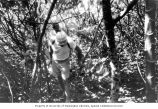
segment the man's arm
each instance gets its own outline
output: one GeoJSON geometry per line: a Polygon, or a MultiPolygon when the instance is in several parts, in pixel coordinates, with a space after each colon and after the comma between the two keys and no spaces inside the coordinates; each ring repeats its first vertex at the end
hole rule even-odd
{"type": "Polygon", "coordinates": [[[82,60],[83,56],[82,51],[79,47],[80,46],[76,46],[75,49],[78,60],[79,63],[79,65],[82,60]]]}

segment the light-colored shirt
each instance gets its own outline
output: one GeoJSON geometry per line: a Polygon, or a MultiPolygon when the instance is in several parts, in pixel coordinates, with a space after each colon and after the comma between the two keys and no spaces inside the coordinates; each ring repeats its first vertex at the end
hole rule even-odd
{"type": "MultiPolygon", "coordinates": [[[[71,48],[73,50],[74,50],[76,46],[76,44],[71,37],[70,37],[63,31],[60,32],[59,33],[58,31],[57,36],[60,35],[66,35],[67,39],[68,42],[70,46],[71,47],[69,48],[68,44],[67,44],[62,47],[57,44],[56,42],[56,40],[54,44],[51,44],[51,46],[53,50],[53,59],[56,60],[63,60],[67,59],[70,55],[70,49],[71,48]]],[[[54,37],[56,37],[55,35],[54,37]]]]}

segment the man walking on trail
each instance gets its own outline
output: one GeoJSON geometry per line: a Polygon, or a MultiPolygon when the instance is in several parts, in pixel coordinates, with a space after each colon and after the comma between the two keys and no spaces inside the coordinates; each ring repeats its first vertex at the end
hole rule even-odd
{"type": "Polygon", "coordinates": [[[75,50],[77,54],[78,60],[78,62],[80,62],[82,57],[82,53],[81,50],[71,38],[65,32],[61,30],[58,23],[54,23],[53,26],[54,31],[55,29],[56,34],[55,36],[51,35],[50,38],[49,42],[50,52],[50,56],[52,64],[52,75],[58,78],[59,83],[61,86],[61,87],[65,94],[66,98],[66,102],[70,102],[70,98],[69,79],[68,80],[70,73],[70,60],[71,52],[75,50]]]}

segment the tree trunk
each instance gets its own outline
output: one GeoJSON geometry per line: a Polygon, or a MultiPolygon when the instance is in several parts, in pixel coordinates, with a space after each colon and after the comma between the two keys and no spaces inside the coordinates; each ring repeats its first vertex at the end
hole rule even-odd
{"type": "Polygon", "coordinates": [[[119,79],[120,81],[119,75],[119,71],[118,73],[119,69],[117,68],[119,68],[119,64],[117,60],[119,60],[117,56],[116,48],[115,44],[114,27],[118,21],[119,21],[128,13],[129,13],[130,10],[137,4],[138,0],[134,0],[130,1],[130,2],[127,7],[123,14],[121,14],[117,17],[116,18],[112,18],[111,8],[111,4],[110,0],[102,0],[103,16],[103,18],[105,26],[105,33],[108,39],[108,43],[110,50],[110,55],[111,63],[110,61],[111,71],[111,78],[112,82],[111,83],[111,87],[110,102],[118,102],[119,94],[118,96],[119,86],[119,79]]]}
{"type": "Polygon", "coordinates": [[[156,97],[155,94],[155,59],[156,61],[155,56],[155,24],[156,2],[155,0],[146,0],[145,18],[145,70],[146,86],[146,94],[147,102],[155,102],[156,97]]]}
{"type": "Polygon", "coordinates": [[[38,40],[38,46],[36,60],[34,64],[34,67],[32,73],[31,88],[30,97],[31,95],[30,102],[35,102],[34,96],[35,92],[34,94],[35,87],[37,90],[36,86],[38,85],[34,82],[36,82],[36,76],[35,78],[36,74],[38,76],[40,74],[41,70],[41,62],[40,58],[41,54],[42,42],[43,37],[45,33],[46,27],[51,16],[52,12],[55,7],[55,5],[57,2],[57,0],[53,0],[52,4],[51,5],[46,19],[43,26],[41,35],[40,36],[38,40]],[[38,70],[39,68],[39,72],[38,70]]]}
{"type": "Polygon", "coordinates": [[[111,77],[112,81],[111,84],[111,88],[110,101],[111,103],[119,101],[118,100],[118,83],[117,79],[118,80],[116,76],[117,72],[116,74],[116,67],[117,69],[116,65],[118,65],[117,62],[116,48],[115,44],[114,31],[114,22],[112,18],[111,9],[111,7],[110,0],[102,0],[103,12],[103,16],[105,27],[105,34],[107,35],[109,48],[110,48],[110,55],[109,55],[111,59],[110,65],[111,67],[111,77]]]}

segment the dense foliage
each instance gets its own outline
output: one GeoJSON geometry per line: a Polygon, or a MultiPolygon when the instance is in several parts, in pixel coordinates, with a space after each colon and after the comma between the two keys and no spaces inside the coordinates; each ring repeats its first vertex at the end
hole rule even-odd
{"type": "MultiPolygon", "coordinates": [[[[109,50],[107,42],[107,37],[104,32],[104,26],[102,18],[102,2],[97,0],[58,0],[54,10],[53,11],[45,32],[42,44],[42,49],[40,57],[41,67],[40,73],[38,73],[35,86],[33,88],[33,93],[31,93],[31,78],[37,50],[38,39],[41,34],[42,28],[50,7],[52,0],[25,0],[27,1],[19,0],[6,0],[4,1],[0,1],[0,56],[0,102],[30,102],[30,98],[35,102],[63,102],[63,94],[58,83],[57,79],[49,75],[48,66],[49,66],[47,62],[49,60],[47,55],[48,53],[47,37],[51,31],[51,24],[54,22],[59,22],[62,29],[76,41],[82,49],[84,56],[85,56],[81,68],[77,64],[76,54],[72,54],[71,63],[71,75],[70,79],[71,83],[71,93],[72,102],[108,102],[110,95],[110,82],[111,84],[109,61],[110,61],[109,54],[109,50]]],[[[143,40],[144,4],[143,0],[139,0],[137,4],[124,18],[119,21],[115,27],[115,37],[117,52],[119,59],[119,69],[120,75],[119,79],[120,83],[119,94],[119,102],[144,102],[144,93],[145,85],[143,80],[144,76],[143,53],[143,40]]],[[[111,0],[112,13],[114,17],[121,13],[128,4],[128,0],[120,0],[120,3],[116,0],[111,0]]]]}

